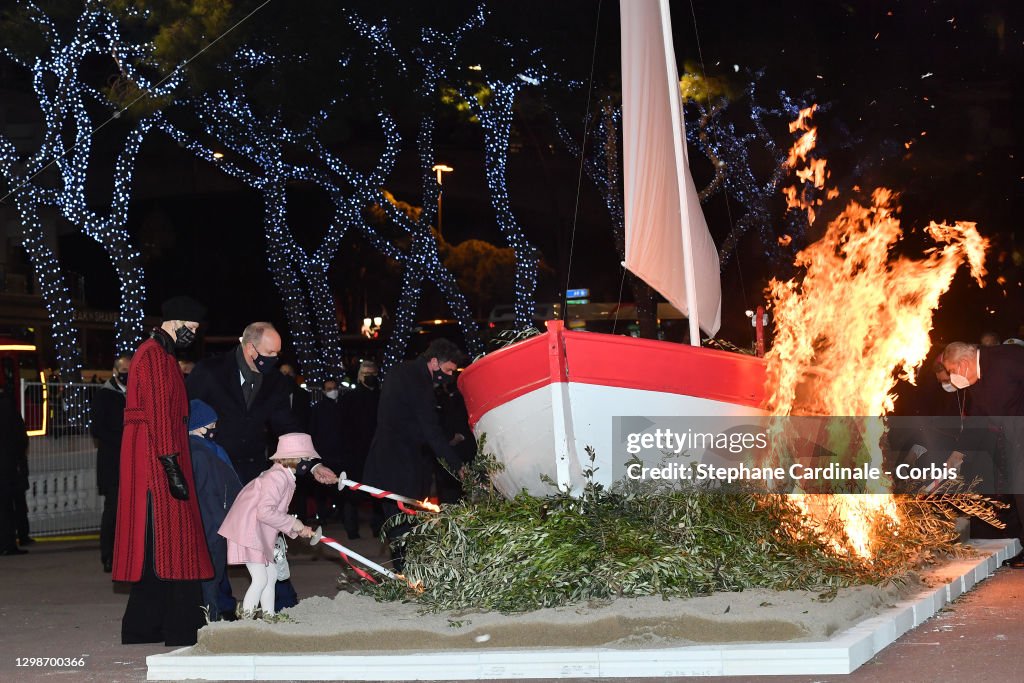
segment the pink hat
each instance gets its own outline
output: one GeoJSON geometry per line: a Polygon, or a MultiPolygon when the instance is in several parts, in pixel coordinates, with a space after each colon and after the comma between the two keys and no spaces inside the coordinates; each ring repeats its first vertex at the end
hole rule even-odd
{"type": "Polygon", "coordinates": [[[293,459],[320,459],[321,456],[316,452],[310,435],[306,433],[289,433],[280,436],[278,442],[277,451],[269,458],[272,460],[293,459]]]}

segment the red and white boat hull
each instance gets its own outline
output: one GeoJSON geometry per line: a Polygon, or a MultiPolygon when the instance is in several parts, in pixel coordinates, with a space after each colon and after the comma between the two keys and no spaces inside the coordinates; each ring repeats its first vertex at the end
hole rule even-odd
{"type": "Polygon", "coordinates": [[[579,490],[585,482],[583,471],[591,466],[586,447],[593,447],[596,455],[594,481],[607,485],[613,483],[613,418],[620,416],[730,416],[763,414],[764,362],[751,356],[616,335],[566,331],[559,320],[549,323],[547,333],[497,351],[475,362],[462,373],[459,382],[477,439],[486,435],[486,447],[506,468],[494,477],[495,486],[507,497],[524,490],[535,496],[553,492],[545,478],[568,490],[579,490]]]}

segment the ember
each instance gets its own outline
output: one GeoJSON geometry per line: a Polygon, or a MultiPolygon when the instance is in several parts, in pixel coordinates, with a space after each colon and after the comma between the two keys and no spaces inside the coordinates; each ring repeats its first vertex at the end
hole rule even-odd
{"type": "MultiPolygon", "coordinates": [[[[773,348],[766,357],[768,382],[772,390],[767,409],[774,415],[883,416],[893,409],[892,391],[899,377],[913,382],[913,370],[922,363],[931,346],[932,315],[960,266],[966,262],[979,286],[983,286],[985,241],[973,223],[929,224],[925,231],[935,244],[920,261],[891,253],[903,236],[896,193],[880,187],[871,193],[870,204],[852,200],[828,225],[822,238],[797,254],[796,265],[804,269],[803,279],[768,283],[778,333],[773,348]]],[[[871,495],[796,495],[793,499],[838,551],[871,559],[871,527],[880,521],[899,524],[898,508],[887,493],[871,495]]],[[[786,188],[790,208],[807,211],[811,224],[822,202],[820,191],[830,200],[839,193],[826,187],[828,175],[824,159],[810,158],[817,132],[811,125],[815,107],[803,110],[790,131],[804,131],[788,156],[803,187],[786,188]]],[[[881,463],[881,428],[864,427],[851,437],[863,440],[874,462],[881,463]]],[[[880,424],[871,420],[854,423],[880,424]]]]}

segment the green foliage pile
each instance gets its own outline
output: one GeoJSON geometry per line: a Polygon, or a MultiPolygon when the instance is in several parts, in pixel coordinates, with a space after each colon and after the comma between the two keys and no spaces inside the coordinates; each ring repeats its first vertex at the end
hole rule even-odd
{"type": "MultiPolygon", "coordinates": [[[[415,525],[406,538],[406,577],[422,583],[423,592],[413,592],[400,582],[385,582],[370,589],[379,600],[411,599],[429,610],[479,609],[514,612],[619,596],[688,596],[753,588],[831,590],[859,583],[876,583],[896,578],[935,553],[955,550],[954,512],[907,497],[897,500],[908,521],[897,526],[879,520],[875,526],[877,554],[869,563],[831,545],[826,538],[805,528],[801,512],[784,496],[737,490],[727,493],[697,487],[679,488],[665,485],[632,483],[609,490],[591,482],[579,498],[558,492],[541,499],[523,494],[507,501],[470,476],[467,501],[446,507],[438,514],[403,518],[415,525]]],[[[477,469],[493,468],[493,461],[484,458],[477,469]]]]}

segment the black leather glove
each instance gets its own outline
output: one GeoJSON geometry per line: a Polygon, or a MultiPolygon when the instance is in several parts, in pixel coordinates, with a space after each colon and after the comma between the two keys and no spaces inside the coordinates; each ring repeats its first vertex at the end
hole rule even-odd
{"type": "Polygon", "coordinates": [[[178,454],[174,454],[158,457],[163,467],[167,477],[169,489],[173,498],[180,500],[189,500],[189,495],[188,486],[177,460],[178,454]]]}

